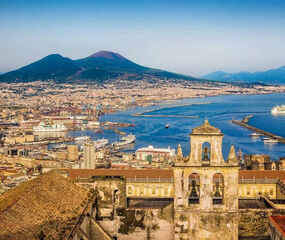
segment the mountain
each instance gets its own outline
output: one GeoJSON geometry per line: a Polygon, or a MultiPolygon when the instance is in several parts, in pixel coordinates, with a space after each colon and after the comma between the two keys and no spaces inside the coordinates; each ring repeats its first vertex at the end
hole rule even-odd
{"type": "Polygon", "coordinates": [[[45,57],[40,60],[23,67],[17,70],[6,73],[0,76],[0,82],[27,82],[39,80],[46,80],[51,79],[59,82],[88,81],[102,82],[108,79],[116,79],[119,77],[126,79],[139,79],[156,77],[157,78],[166,78],[192,80],[197,80],[196,78],[157,69],[150,68],[139,65],[131,61],[119,54],[109,51],[100,51],[85,58],[74,60],[69,59],[57,54],[52,54],[45,57]]]}
{"type": "Polygon", "coordinates": [[[248,83],[259,82],[267,84],[285,84],[285,66],[282,66],[282,67],[265,71],[261,71],[252,73],[248,72],[230,73],[219,71],[213,72],[204,76],[203,77],[203,78],[211,80],[223,81],[238,82],[246,82],[248,83]]]}
{"type": "Polygon", "coordinates": [[[108,51],[100,51],[86,58],[75,60],[75,62],[78,66],[89,69],[92,68],[98,68],[111,71],[121,71],[119,72],[128,71],[136,71],[145,70],[148,68],[139,65],[125,58],[119,54],[108,51]]]}
{"type": "Polygon", "coordinates": [[[81,68],[74,64],[72,60],[68,58],[65,58],[58,54],[52,54],[45,57],[40,60],[23,67],[17,70],[9,72],[0,76],[0,81],[3,80],[15,82],[27,82],[39,80],[56,79],[60,79],[65,78],[76,73],[81,68]]]}

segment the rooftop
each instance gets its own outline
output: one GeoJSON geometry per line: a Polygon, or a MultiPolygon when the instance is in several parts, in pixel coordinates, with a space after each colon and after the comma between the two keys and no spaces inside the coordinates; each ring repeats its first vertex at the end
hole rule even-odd
{"type": "Polygon", "coordinates": [[[275,225],[278,230],[279,230],[283,237],[285,237],[285,217],[284,215],[280,216],[282,215],[278,215],[276,216],[270,216],[269,218],[271,222],[275,225]]]}
{"type": "MultiPolygon", "coordinates": [[[[121,176],[127,178],[173,178],[173,170],[151,169],[65,169],[61,170],[67,173],[69,177],[73,179],[78,178],[87,178],[93,176],[121,176]]],[[[263,180],[268,179],[279,179],[285,183],[285,176],[284,171],[272,170],[239,170],[239,179],[259,179],[263,180]]]]}
{"type": "Polygon", "coordinates": [[[32,180],[26,182],[0,196],[0,239],[27,240],[39,239],[39,236],[44,236],[48,239],[65,239],[70,233],[81,213],[82,213],[90,198],[89,192],[81,187],[76,185],[70,180],[51,171],[32,180]]]}
{"type": "Polygon", "coordinates": [[[239,178],[248,179],[278,179],[285,183],[285,175],[284,171],[280,170],[239,170],[239,178]]]}
{"type": "Polygon", "coordinates": [[[173,170],[169,170],[147,169],[148,170],[140,169],[132,169],[128,170],[124,169],[67,169],[63,171],[67,172],[69,177],[73,179],[78,178],[87,178],[91,176],[122,176],[126,178],[157,178],[173,178],[173,170]]]}
{"type": "Polygon", "coordinates": [[[272,209],[272,207],[266,200],[258,199],[239,199],[238,201],[239,209],[272,209]]]}

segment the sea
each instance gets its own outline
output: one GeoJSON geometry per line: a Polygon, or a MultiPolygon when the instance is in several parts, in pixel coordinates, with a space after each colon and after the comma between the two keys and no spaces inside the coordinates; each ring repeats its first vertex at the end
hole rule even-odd
{"type": "MultiPolygon", "coordinates": [[[[211,125],[220,128],[224,135],[223,140],[223,155],[226,160],[232,144],[238,152],[239,148],[243,154],[269,154],[272,160],[276,161],[281,157],[285,157],[285,144],[280,143],[268,144],[263,143],[262,137],[250,137],[251,131],[231,123],[231,119],[240,120],[246,116],[252,115],[248,123],[253,126],[275,134],[281,136],[285,137],[285,115],[275,116],[271,115],[271,109],[277,105],[285,104],[285,94],[280,93],[276,94],[256,95],[231,95],[196,98],[190,98],[178,100],[157,102],[155,106],[142,107],[138,107],[102,116],[99,121],[106,121],[130,123],[136,124],[136,127],[119,128],[127,134],[131,133],[136,135],[136,143],[124,151],[131,152],[139,148],[151,145],[158,148],[177,148],[178,144],[181,144],[184,156],[189,154],[190,148],[190,142],[189,135],[194,128],[202,124],[207,118],[211,125]],[[169,124],[169,128],[165,128],[165,124],[169,124]],[[142,113],[140,116],[134,116],[138,113],[142,113]]],[[[97,133],[93,130],[78,131],[69,132],[69,135],[74,136],[89,135],[94,140],[105,138],[111,143],[119,140],[120,136],[112,131],[103,129],[103,133],[97,133]]]]}

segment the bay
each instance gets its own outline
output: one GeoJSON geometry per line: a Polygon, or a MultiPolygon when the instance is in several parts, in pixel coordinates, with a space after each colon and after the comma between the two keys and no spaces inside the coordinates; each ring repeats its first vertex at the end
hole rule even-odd
{"type": "MultiPolygon", "coordinates": [[[[223,142],[223,155],[226,160],[231,145],[235,145],[236,151],[239,149],[245,154],[269,154],[273,160],[277,160],[281,157],[285,157],[285,144],[278,143],[274,144],[264,144],[261,137],[257,138],[253,138],[248,135],[253,132],[236,125],[229,122],[233,119],[240,120],[247,115],[254,115],[249,121],[249,124],[284,137],[285,137],[285,116],[272,116],[270,110],[277,105],[285,104],[285,94],[280,93],[278,94],[256,95],[233,95],[183,99],[175,101],[165,101],[159,102],[156,106],[142,107],[138,107],[124,111],[102,116],[100,121],[124,122],[138,124],[134,127],[122,128],[120,129],[128,134],[131,133],[136,135],[136,141],[133,149],[128,150],[134,151],[138,148],[152,145],[155,147],[166,147],[177,148],[177,144],[181,144],[184,155],[188,155],[190,148],[189,134],[193,128],[202,124],[207,118],[211,125],[220,128],[224,135],[223,142]],[[136,114],[153,109],[159,109],[146,114],[151,116],[133,116],[136,114]],[[178,115],[181,117],[175,117],[155,116],[158,115],[178,115]],[[196,118],[190,118],[185,116],[199,116],[196,118]],[[165,124],[171,124],[167,130],[165,124]]],[[[118,141],[120,136],[111,131],[103,130],[102,134],[96,133],[92,130],[85,131],[76,131],[73,136],[89,135],[94,140],[104,137],[109,139],[109,142],[118,141]]]]}

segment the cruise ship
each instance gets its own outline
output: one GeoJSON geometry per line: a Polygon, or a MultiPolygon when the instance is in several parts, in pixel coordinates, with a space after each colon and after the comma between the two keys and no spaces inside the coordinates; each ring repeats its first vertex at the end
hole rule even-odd
{"type": "Polygon", "coordinates": [[[136,139],[135,135],[131,134],[130,134],[126,136],[121,138],[120,141],[121,142],[114,142],[113,144],[116,146],[123,146],[134,142],[136,139]]]}
{"type": "Polygon", "coordinates": [[[277,106],[279,105],[275,106],[276,107],[272,108],[271,113],[273,115],[285,115],[285,105],[277,106]]]}
{"type": "Polygon", "coordinates": [[[33,130],[35,132],[63,132],[69,130],[62,124],[50,124],[43,122],[41,122],[38,126],[34,127],[33,130]]]}
{"type": "Polygon", "coordinates": [[[263,137],[263,142],[266,143],[278,143],[278,140],[270,138],[265,137],[264,139],[263,137]]]}
{"type": "Polygon", "coordinates": [[[104,139],[99,139],[94,142],[95,148],[96,149],[100,148],[108,144],[108,139],[106,139],[102,138],[104,139]]]}
{"type": "Polygon", "coordinates": [[[78,136],[80,137],[76,137],[75,136],[74,141],[81,142],[86,141],[90,139],[90,136],[78,136]]]}
{"type": "Polygon", "coordinates": [[[252,137],[258,137],[262,136],[262,134],[255,132],[254,132],[249,135],[252,137]]]}

